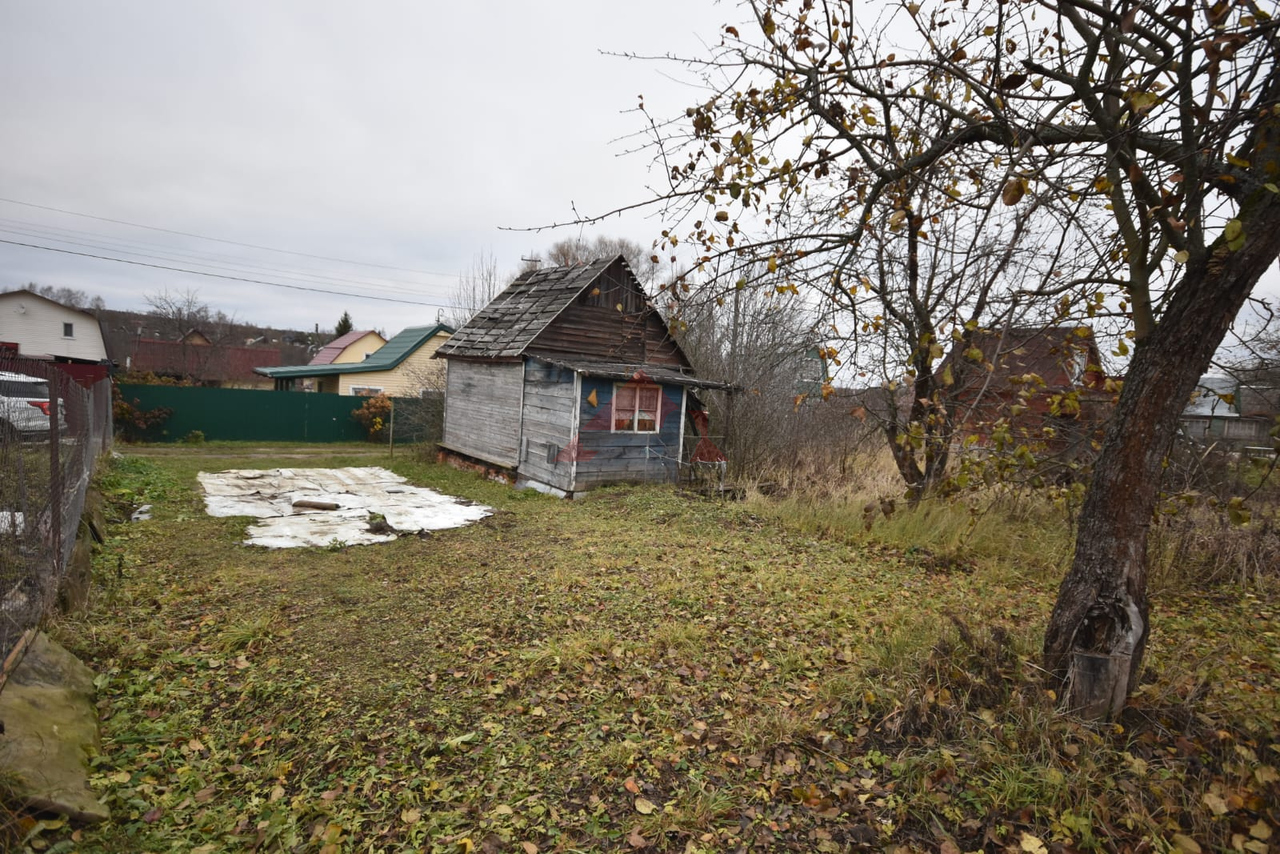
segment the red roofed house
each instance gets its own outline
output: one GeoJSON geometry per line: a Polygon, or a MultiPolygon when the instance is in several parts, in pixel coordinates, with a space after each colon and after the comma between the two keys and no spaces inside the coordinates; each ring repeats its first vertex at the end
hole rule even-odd
{"type": "Polygon", "coordinates": [[[386,342],[386,338],[374,331],[362,331],[354,330],[329,342],[307,363],[312,366],[361,362],[380,349],[386,342]]]}
{"type": "Polygon", "coordinates": [[[124,366],[127,370],[152,373],[160,376],[192,381],[201,386],[249,389],[269,389],[273,387],[272,381],[256,373],[254,369],[279,366],[282,362],[279,348],[231,346],[215,344],[197,330],[192,330],[180,342],[149,338],[134,339],[124,366]]]}
{"type": "Polygon", "coordinates": [[[941,364],[940,375],[950,373],[959,387],[952,392],[956,405],[955,422],[958,435],[975,437],[980,444],[993,444],[1004,425],[1014,442],[1041,441],[1050,452],[1073,454],[1098,435],[1111,410],[1113,393],[1106,390],[1099,351],[1092,330],[1086,326],[1056,326],[983,330],[973,337],[967,350],[955,347],[941,364]]]}

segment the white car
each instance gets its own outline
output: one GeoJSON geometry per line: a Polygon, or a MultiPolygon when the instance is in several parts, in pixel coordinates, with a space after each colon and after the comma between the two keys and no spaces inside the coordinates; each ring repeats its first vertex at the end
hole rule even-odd
{"type": "Polygon", "coordinates": [[[17,373],[0,371],[0,437],[48,438],[50,429],[50,399],[48,383],[45,379],[17,373]]]}

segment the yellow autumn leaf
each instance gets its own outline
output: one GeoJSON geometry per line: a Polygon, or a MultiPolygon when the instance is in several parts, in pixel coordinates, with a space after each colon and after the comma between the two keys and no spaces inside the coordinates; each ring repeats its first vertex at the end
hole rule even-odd
{"type": "Polygon", "coordinates": [[[1020,841],[1020,849],[1028,854],[1047,854],[1047,849],[1042,840],[1035,836],[1027,832],[1023,832],[1020,841]]]}
{"type": "Polygon", "coordinates": [[[1159,97],[1153,93],[1147,92],[1139,92],[1131,94],[1129,99],[1132,109],[1136,112],[1142,112],[1149,109],[1159,102],[1159,97]]]}
{"type": "Polygon", "coordinates": [[[1228,812],[1228,807],[1224,799],[1219,795],[1212,792],[1208,792],[1203,795],[1202,799],[1206,806],[1216,815],[1222,815],[1228,812]]]}
{"type": "Polygon", "coordinates": [[[636,811],[644,815],[652,814],[657,808],[655,804],[647,799],[642,797],[637,797],[634,803],[636,811]]]}
{"type": "Polygon", "coordinates": [[[410,825],[416,824],[421,818],[421,811],[416,808],[409,808],[402,811],[400,815],[401,819],[405,824],[410,825]]]}
{"type": "Polygon", "coordinates": [[[1175,849],[1183,854],[1201,854],[1202,850],[1200,845],[1193,839],[1181,833],[1172,835],[1171,841],[1175,849]]]}

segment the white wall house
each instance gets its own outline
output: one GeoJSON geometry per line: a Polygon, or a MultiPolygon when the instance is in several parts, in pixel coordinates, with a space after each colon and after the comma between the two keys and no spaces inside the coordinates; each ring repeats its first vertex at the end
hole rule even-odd
{"type": "Polygon", "coordinates": [[[87,312],[72,308],[25,290],[0,293],[0,342],[18,345],[19,355],[35,358],[48,358],[97,363],[107,358],[100,326],[96,317],[87,312]]]}

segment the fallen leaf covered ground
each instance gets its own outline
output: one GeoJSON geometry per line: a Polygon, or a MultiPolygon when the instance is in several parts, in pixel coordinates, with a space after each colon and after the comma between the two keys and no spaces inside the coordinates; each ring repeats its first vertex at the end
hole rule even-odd
{"type": "Polygon", "coordinates": [[[382,545],[271,551],[239,545],[247,520],[207,518],[195,488],[197,469],[280,466],[270,457],[239,458],[124,457],[102,481],[109,501],[155,504],[152,521],[118,525],[97,558],[97,594],[89,616],[60,623],[54,634],[97,671],[104,748],[93,761],[93,786],[113,812],[112,822],[83,830],[25,819],[25,847],[50,851],[438,851],[443,852],[981,850],[1269,850],[1280,819],[1275,587],[1224,588],[1157,600],[1147,679],[1120,723],[1089,726],[1057,712],[1036,668],[1036,650],[1058,579],[996,563],[974,566],[876,543],[874,532],[816,537],[789,526],[762,504],[723,504],[660,487],[606,489],[577,502],[560,501],[401,457],[355,461],[392,467],[415,483],[492,505],[499,512],[476,525],[382,545]]]}

